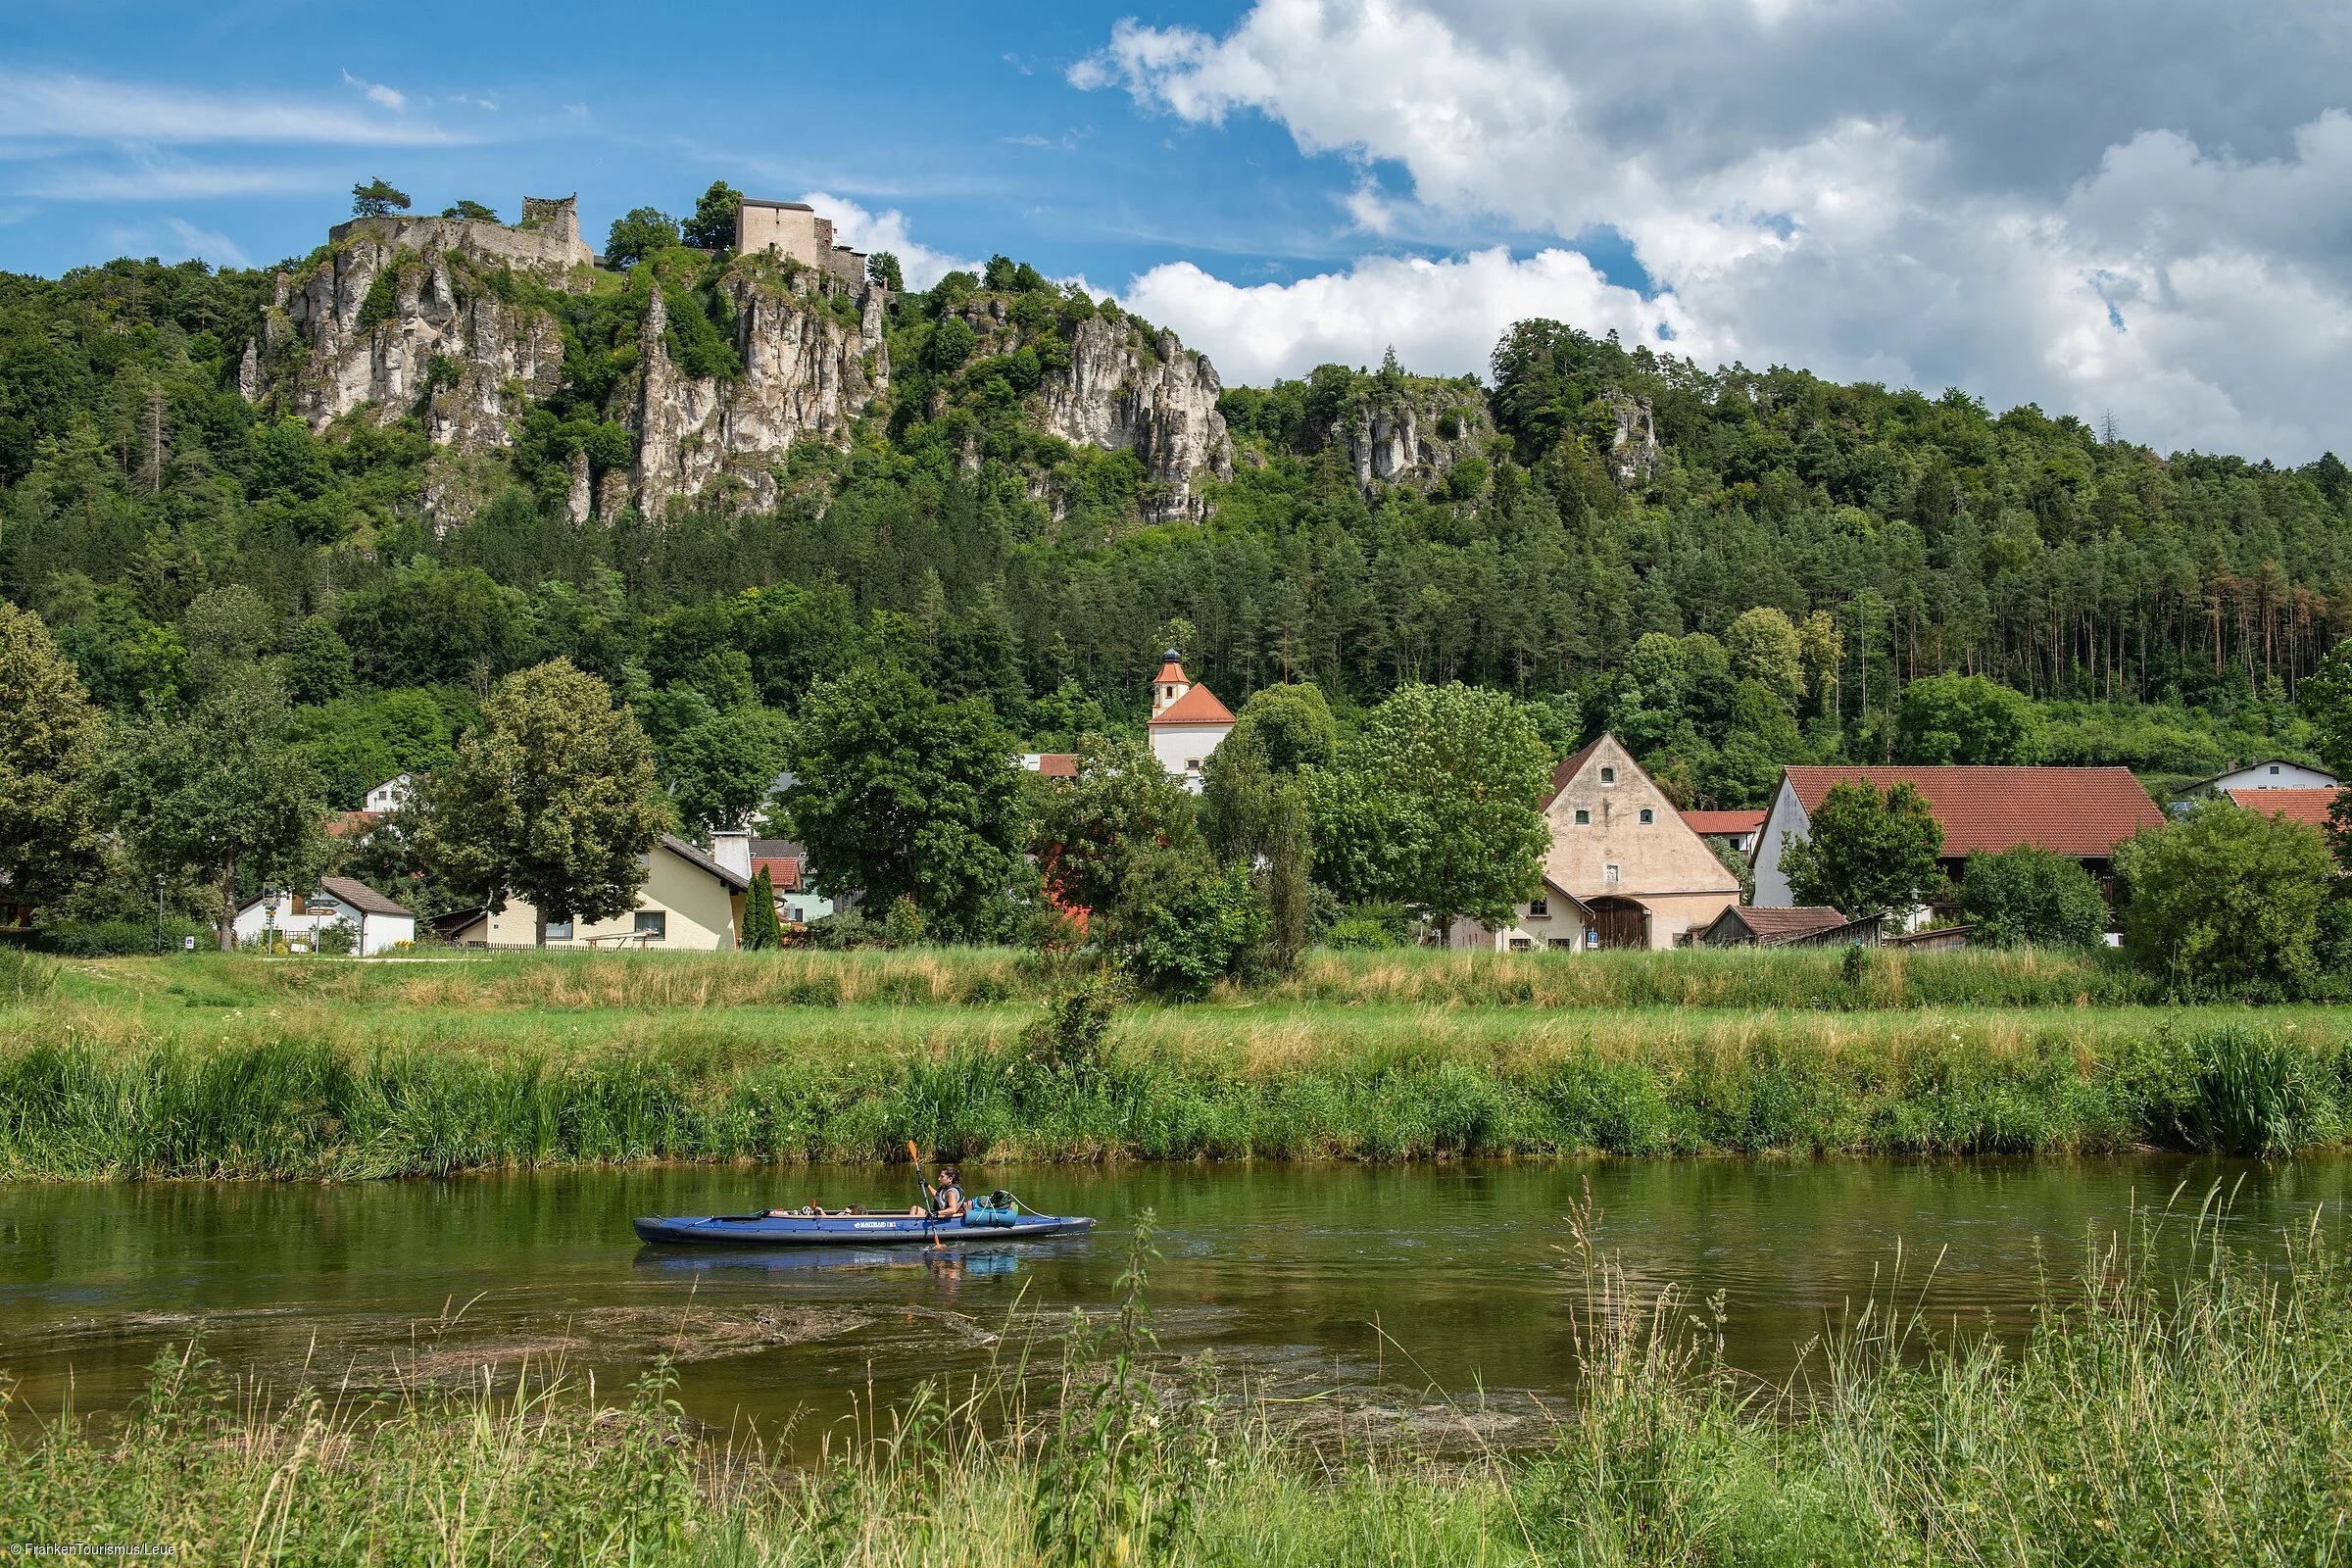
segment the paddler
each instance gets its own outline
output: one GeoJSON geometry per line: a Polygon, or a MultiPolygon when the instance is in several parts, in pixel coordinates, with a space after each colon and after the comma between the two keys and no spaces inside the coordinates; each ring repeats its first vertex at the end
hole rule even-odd
{"type": "Polygon", "coordinates": [[[967,1206],[959,1186],[958,1174],[954,1166],[944,1165],[939,1169],[937,1187],[925,1183],[928,1205],[914,1205],[907,1212],[918,1217],[927,1213],[935,1219],[946,1220],[961,1217],[967,1206]]]}

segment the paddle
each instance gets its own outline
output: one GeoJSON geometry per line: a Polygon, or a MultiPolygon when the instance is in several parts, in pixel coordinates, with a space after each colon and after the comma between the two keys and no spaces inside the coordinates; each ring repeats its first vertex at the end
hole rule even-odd
{"type": "MultiPolygon", "coordinates": [[[[909,1137],[906,1145],[912,1166],[925,1199],[924,1209],[927,1227],[933,1218],[936,1200],[936,1192],[923,1176],[920,1158],[915,1142],[909,1137]]],[[[935,1232],[931,1241],[935,1248],[943,1245],[935,1232]]]]}

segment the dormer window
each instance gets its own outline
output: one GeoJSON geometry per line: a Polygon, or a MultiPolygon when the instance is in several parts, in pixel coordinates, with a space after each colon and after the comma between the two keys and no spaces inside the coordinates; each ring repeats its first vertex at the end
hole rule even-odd
{"type": "Polygon", "coordinates": [[[1611,765],[1605,765],[1600,768],[1599,780],[1602,785],[1613,785],[1616,781],[1616,769],[1611,765]]]}

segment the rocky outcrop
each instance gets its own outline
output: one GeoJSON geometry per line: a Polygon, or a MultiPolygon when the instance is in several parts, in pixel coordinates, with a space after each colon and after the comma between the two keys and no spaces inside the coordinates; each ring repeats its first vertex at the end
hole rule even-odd
{"type": "Polygon", "coordinates": [[[1380,485],[1404,485],[1423,490],[1439,485],[1459,459],[1475,452],[1492,433],[1492,423],[1482,397],[1451,382],[1406,378],[1396,385],[1373,379],[1341,415],[1330,434],[1330,441],[1346,455],[1360,490],[1368,496],[1380,485]]]}
{"type": "Polygon", "coordinates": [[[1659,461],[1660,451],[1651,405],[1620,390],[1610,390],[1603,399],[1614,417],[1614,434],[1605,462],[1611,478],[1621,490],[1635,490],[1647,484],[1659,461]]]}
{"type": "Polygon", "coordinates": [[[845,440],[851,424],[890,384],[880,289],[868,283],[852,287],[827,274],[779,268],[756,257],[737,264],[720,284],[732,311],[743,370],[740,379],[682,375],[666,349],[667,305],[660,289],[652,290],[639,339],[639,367],[626,418],[640,438],[630,482],[639,508],[652,513],[672,497],[699,496],[721,485],[752,508],[772,507],[777,492],[772,466],[799,439],[845,440]],[[835,298],[855,304],[855,326],[834,314],[835,298]]]}
{"type": "Polygon", "coordinates": [[[1206,357],[1185,349],[1171,331],[1148,336],[1127,319],[1097,316],[1077,323],[1071,335],[1068,369],[1048,373],[1040,388],[1045,428],[1065,440],[1112,450],[1132,449],[1143,462],[1154,488],[1146,510],[1157,518],[1205,516],[1206,503],[1194,487],[1204,472],[1226,480],[1233,474],[1232,443],[1216,405],[1223,386],[1206,357]]]}
{"type": "Polygon", "coordinates": [[[389,420],[421,406],[429,436],[438,445],[505,446],[511,420],[522,412],[522,400],[548,396],[560,385],[564,344],[558,323],[544,309],[508,304],[486,289],[459,286],[448,251],[415,252],[365,231],[331,247],[306,279],[281,277],[277,303],[266,317],[263,395],[318,427],[371,404],[389,420]]]}

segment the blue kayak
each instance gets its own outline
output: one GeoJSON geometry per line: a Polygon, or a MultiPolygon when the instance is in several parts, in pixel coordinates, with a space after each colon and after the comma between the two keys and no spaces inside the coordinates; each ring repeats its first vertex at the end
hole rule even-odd
{"type": "Polygon", "coordinates": [[[663,1245],[778,1247],[787,1246],[857,1247],[886,1245],[1027,1240],[1084,1232],[1095,1224],[1091,1216],[1050,1216],[1022,1212],[1009,1223],[967,1224],[964,1219],[936,1220],[927,1216],[879,1214],[811,1216],[757,1214],[636,1218],[632,1226],[642,1242],[663,1245]]]}

